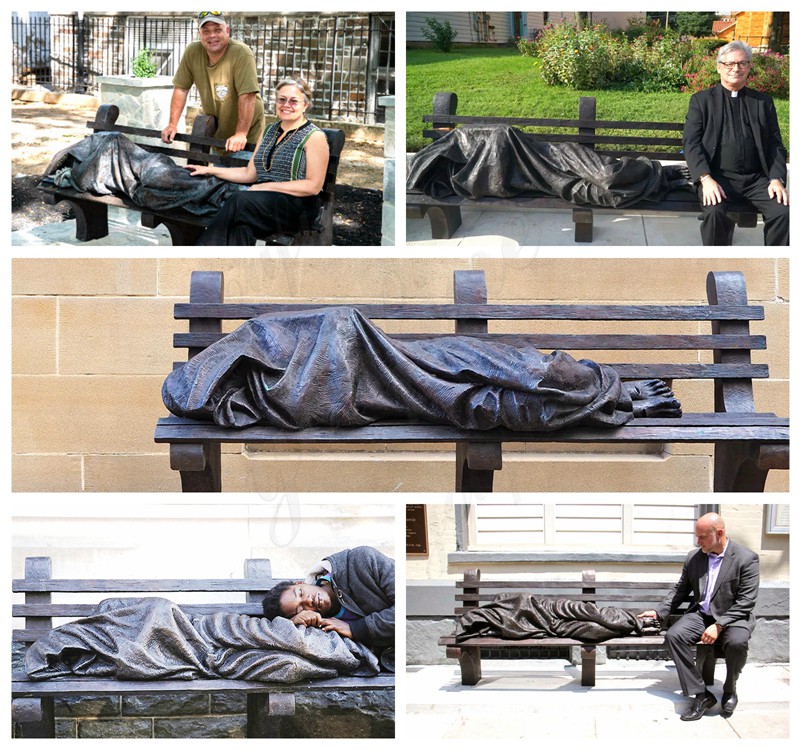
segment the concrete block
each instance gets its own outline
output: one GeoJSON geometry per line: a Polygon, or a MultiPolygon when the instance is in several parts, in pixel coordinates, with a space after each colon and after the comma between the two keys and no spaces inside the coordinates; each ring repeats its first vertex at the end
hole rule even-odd
{"type": "Polygon", "coordinates": [[[22,297],[12,297],[11,313],[12,311],[12,374],[52,374],[56,372],[57,363],[56,356],[57,326],[57,303],[54,298],[22,297]]]}

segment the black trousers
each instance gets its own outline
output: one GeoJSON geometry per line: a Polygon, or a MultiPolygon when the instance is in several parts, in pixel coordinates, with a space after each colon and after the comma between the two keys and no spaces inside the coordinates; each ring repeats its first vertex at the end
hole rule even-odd
{"type": "Polygon", "coordinates": [[[257,236],[294,230],[310,224],[315,219],[319,206],[319,196],[298,197],[271,191],[243,190],[232,195],[218,212],[197,242],[201,246],[251,246],[255,244],[257,236]]]}
{"type": "MultiPolygon", "coordinates": [[[[693,648],[699,641],[702,634],[707,627],[715,622],[714,617],[695,611],[683,615],[675,624],[670,627],[665,636],[665,641],[669,649],[676,667],[683,694],[694,696],[705,692],[706,687],[694,659],[693,648]]],[[[724,628],[716,643],[721,647],[725,657],[727,673],[723,688],[723,692],[734,693],[736,688],[736,682],[747,660],[748,647],[751,634],[748,628],[741,626],[729,626],[724,628]]]]}
{"type": "MultiPolygon", "coordinates": [[[[762,215],[764,220],[764,246],[789,246],[789,206],[779,203],[774,198],[770,199],[767,190],[769,179],[762,176],[754,178],[727,178],[722,176],[712,175],[725,191],[727,199],[716,205],[702,207],[701,239],[704,246],[719,246],[732,244],[735,223],[727,214],[727,208],[731,201],[750,201],[762,215]]],[[[702,186],[697,191],[702,202],[702,186]]]]}

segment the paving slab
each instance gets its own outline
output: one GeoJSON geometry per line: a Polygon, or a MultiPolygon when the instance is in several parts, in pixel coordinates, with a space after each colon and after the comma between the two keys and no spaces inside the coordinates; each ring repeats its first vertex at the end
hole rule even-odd
{"type": "MultiPolygon", "coordinates": [[[[594,218],[594,238],[592,243],[575,243],[571,210],[521,210],[483,211],[476,209],[462,209],[462,224],[450,240],[432,240],[429,219],[406,219],[406,240],[409,245],[440,244],[448,242],[461,244],[469,237],[497,238],[516,243],[520,249],[533,249],[546,246],[568,246],[587,249],[600,246],[701,246],[699,221],[696,215],[657,213],[598,212],[594,218]]],[[[734,246],[763,246],[763,221],[754,228],[737,228],[734,234],[734,246]]]]}
{"type": "MultiPolygon", "coordinates": [[[[732,718],[722,718],[716,705],[703,719],[690,723],[679,720],[687,701],[681,693],[673,664],[666,662],[613,660],[597,667],[596,687],[581,687],[578,667],[552,660],[483,661],[483,678],[477,686],[462,686],[457,666],[437,665],[408,668],[406,678],[406,731],[407,737],[492,739],[545,738],[611,740],[656,738],[692,740],[717,739],[789,739],[789,666],[784,664],[748,664],[738,684],[740,704],[732,718]]],[[[711,691],[720,699],[724,665],[720,664],[717,682],[711,691]]]]}

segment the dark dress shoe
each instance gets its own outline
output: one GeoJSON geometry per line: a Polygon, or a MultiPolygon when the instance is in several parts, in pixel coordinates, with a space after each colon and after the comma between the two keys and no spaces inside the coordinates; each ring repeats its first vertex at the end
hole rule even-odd
{"type": "Polygon", "coordinates": [[[726,718],[729,718],[735,710],[738,704],[738,697],[736,693],[723,693],[721,707],[721,715],[726,718]]]}
{"type": "Polygon", "coordinates": [[[711,693],[707,693],[703,696],[694,698],[688,709],[680,718],[684,721],[693,721],[698,720],[704,716],[707,711],[717,703],[716,699],[711,693]]]}

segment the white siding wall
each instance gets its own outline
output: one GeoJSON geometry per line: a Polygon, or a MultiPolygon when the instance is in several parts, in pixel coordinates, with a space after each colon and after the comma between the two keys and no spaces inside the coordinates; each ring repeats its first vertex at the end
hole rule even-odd
{"type": "Polygon", "coordinates": [[[408,12],[406,16],[406,26],[407,42],[427,42],[426,38],[422,35],[422,30],[425,26],[425,19],[432,16],[441,22],[449,21],[451,27],[459,33],[454,40],[456,44],[488,42],[492,44],[508,42],[511,35],[511,23],[510,12],[456,12],[444,13],[408,12]],[[488,32],[488,39],[484,38],[488,32]]]}
{"type": "Polygon", "coordinates": [[[694,505],[568,504],[538,504],[516,503],[507,505],[495,504],[478,504],[471,506],[470,527],[472,549],[510,549],[573,548],[578,547],[588,550],[597,550],[623,547],[656,550],[672,548],[689,549],[693,543],[694,505]]]}

